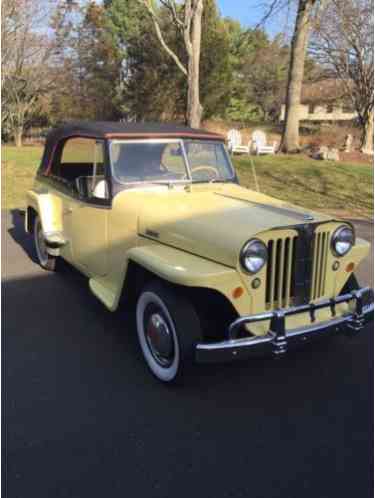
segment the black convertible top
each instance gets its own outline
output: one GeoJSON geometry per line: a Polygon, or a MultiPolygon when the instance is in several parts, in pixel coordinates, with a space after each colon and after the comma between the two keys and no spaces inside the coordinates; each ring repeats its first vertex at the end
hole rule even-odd
{"type": "Polygon", "coordinates": [[[64,140],[70,137],[86,137],[98,139],[133,138],[191,138],[224,141],[224,137],[219,134],[175,124],[159,123],[129,123],[98,121],[78,121],[65,124],[50,131],[46,138],[46,142],[40,170],[45,172],[49,171],[53,156],[59,144],[64,140]]]}
{"type": "Polygon", "coordinates": [[[129,123],[98,121],[79,121],[65,124],[51,131],[47,137],[47,141],[56,141],[69,136],[88,136],[98,138],[129,137],[183,137],[190,137],[218,139],[223,140],[221,135],[201,129],[196,129],[176,124],[158,123],[129,123]]]}

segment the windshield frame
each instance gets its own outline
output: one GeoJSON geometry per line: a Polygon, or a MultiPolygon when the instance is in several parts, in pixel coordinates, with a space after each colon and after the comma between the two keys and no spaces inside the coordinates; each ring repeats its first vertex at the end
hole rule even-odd
{"type": "Polygon", "coordinates": [[[111,174],[115,181],[121,185],[127,186],[138,185],[167,185],[206,184],[213,183],[213,180],[201,181],[194,181],[191,174],[191,168],[185,148],[185,141],[191,142],[208,143],[216,143],[222,145],[225,158],[229,167],[230,173],[232,174],[231,178],[214,181],[217,183],[235,182],[237,177],[232,163],[224,142],[216,140],[189,139],[175,138],[148,138],[138,139],[134,138],[124,139],[119,138],[109,140],[108,147],[110,168],[111,174]],[[120,180],[116,173],[112,156],[112,145],[117,143],[156,143],[163,144],[178,143],[181,147],[184,164],[187,176],[187,179],[163,180],[146,180],[126,181],[120,180]]]}

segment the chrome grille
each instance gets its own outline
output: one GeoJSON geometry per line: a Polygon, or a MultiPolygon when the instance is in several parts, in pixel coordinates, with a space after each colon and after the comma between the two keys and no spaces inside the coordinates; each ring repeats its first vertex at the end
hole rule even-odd
{"type": "Polygon", "coordinates": [[[315,233],[313,247],[313,265],[311,285],[311,292],[310,297],[312,301],[325,295],[325,284],[327,268],[327,262],[330,239],[330,233],[327,231],[323,231],[315,233]]]}
{"type": "Polygon", "coordinates": [[[273,309],[287,307],[292,305],[294,290],[294,275],[293,267],[297,236],[291,236],[290,237],[274,239],[268,241],[268,258],[266,284],[266,293],[265,297],[266,305],[266,309],[273,309]]]}
{"type": "Polygon", "coordinates": [[[265,308],[269,310],[280,308],[286,308],[300,303],[301,299],[304,303],[326,297],[327,292],[326,285],[326,276],[328,268],[331,232],[323,227],[319,227],[305,245],[296,233],[291,231],[282,237],[275,236],[266,243],[268,247],[268,258],[266,275],[265,308]],[[304,295],[300,295],[304,284],[305,281],[305,288],[304,295]]]}

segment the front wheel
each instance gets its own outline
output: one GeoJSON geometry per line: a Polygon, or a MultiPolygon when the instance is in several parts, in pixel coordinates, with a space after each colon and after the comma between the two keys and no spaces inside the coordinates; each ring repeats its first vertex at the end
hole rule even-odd
{"type": "Polygon", "coordinates": [[[160,281],[154,281],[144,287],[137,302],[136,312],[137,330],[139,341],[145,361],[153,374],[162,382],[171,383],[181,380],[193,365],[194,359],[195,345],[201,339],[200,324],[199,319],[191,303],[175,289],[160,281]]]}
{"type": "Polygon", "coordinates": [[[41,224],[40,217],[36,214],[34,221],[34,242],[35,250],[37,257],[38,261],[42,268],[51,271],[55,271],[57,262],[57,257],[52,256],[48,253],[46,244],[41,224]]]}

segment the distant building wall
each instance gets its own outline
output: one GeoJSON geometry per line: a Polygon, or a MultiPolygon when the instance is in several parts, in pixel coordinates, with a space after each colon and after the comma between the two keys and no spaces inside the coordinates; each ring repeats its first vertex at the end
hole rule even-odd
{"type": "MultiPolygon", "coordinates": [[[[339,106],[321,105],[322,106],[317,105],[313,106],[300,104],[298,107],[299,120],[319,121],[339,121],[352,120],[357,118],[357,112],[345,112],[345,109],[339,106]]],[[[285,117],[285,105],[282,105],[279,117],[280,121],[284,121],[285,117]]]]}

